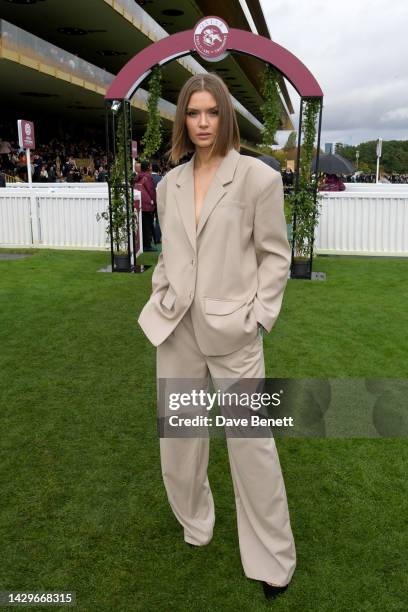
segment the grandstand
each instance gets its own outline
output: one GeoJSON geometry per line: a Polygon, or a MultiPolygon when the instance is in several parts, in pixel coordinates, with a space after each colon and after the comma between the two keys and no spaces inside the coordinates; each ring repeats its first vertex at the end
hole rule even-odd
{"type": "MultiPolygon", "coordinates": [[[[115,76],[131,57],[150,44],[173,33],[192,28],[203,15],[219,15],[232,27],[252,31],[271,38],[258,0],[244,2],[182,1],[177,3],[177,9],[169,1],[149,2],[130,0],[95,0],[62,2],[50,0],[3,0],[0,4],[0,81],[2,85],[0,104],[0,138],[15,144],[17,139],[17,119],[23,118],[35,121],[37,142],[44,145],[52,138],[64,143],[83,139],[96,147],[102,147],[104,140],[104,95],[115,76]]],[[[232,52],[228,57],[217,63],[208,62],[197,56],[186,56],[162,67],[162,95],[159,104],[164,140],[168,141],[171,132],[178,92],[185,80],[193,74],[214,70],[224,78],[232,94],[241,133],[243,151],[254,151],[262,130],[260,107],[263,101],[261,95],[261,75],[265,65],[255,58],[232,52]]],[[[146,124],[147,92],[142,83],[132,101],[132,124],[133,136],[137,141],[143,136],[146,124]]],[[[283,77],[279,83],[281,94],[281,129],[293,129],[290,115],[294,112],[283,77]]]]}

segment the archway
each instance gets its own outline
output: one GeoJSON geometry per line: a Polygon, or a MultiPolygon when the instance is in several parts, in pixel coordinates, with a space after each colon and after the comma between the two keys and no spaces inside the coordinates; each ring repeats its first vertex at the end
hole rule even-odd
{"type": "MultiPolygon", "coordinates": [[[[323,100],[323,93],[316,79],[304,64],[288,50],[267,38],[244,30],[229,28],[224,20],[216,16],[208,16],[201,19],[194,28],[171,35],[147,47],[133,57],[119,72],[109,88],[105,97],[107,113],[107,131],[109,127],[108,113],[111,108],[123,107],[123,134],[129,136],[130,101],[136,90],[156,65],[162,66],[175,59],[195,53],[208,61],[216,62],[225,58],[231,50],[253,56],[273,66],[292,84],[300,97],[300,103],[296,175],[296,190],[299,184],[299,172],[302,129],[303,108],[306,101],[312,99],[318,100],[320,109],[318,121],[316,175],[318,170],[323,100]]],[[[130,205],[127,188],[126,190],[129,270],[132,268],[130,260],[130,205]]],[[[302,278],[311,278],[313,250],[313,235],[311,239],[309,265],[302,278]]],[[[131,136],[128,145],[124,146],[125,168],[128,168],[131,136]]],[[[136,246],[133,242],[133,253],[134,257],[133,268],[136,268],[136,246]]],[[[113,244],[111,239],[112,271],[114,271],[113,244]]],[[[317,181],[314,183],[314,203],[317,196],[317,181]]],[[[294,248],[292,244],[292,264],[291,269],[293,278],[294,248]]],[[[293,230],[296,231],[296,208],[293,220],[293,230]]],[[[109,155],[109,139],[107,135],[107,146],[109,155]]],[[[114,126],[114,113],[112,113],[112,121],[114,126]]],[[[109,203],[111,211],[111,193],[109,203]]]]}

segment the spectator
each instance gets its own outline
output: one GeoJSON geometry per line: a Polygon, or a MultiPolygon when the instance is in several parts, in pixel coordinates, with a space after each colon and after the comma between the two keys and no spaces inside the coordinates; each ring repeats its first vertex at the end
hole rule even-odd
{"type": "Polygon", "coordinates": [[[107,180],[107,167],[105,168],[104,166],[100,166],[98,172],[97,177],[97,181],[100,182],[106,182],[107,180]]]}
{"type": "Polygon", "coordinates": [[[9,155],[12,151],[10,142],[3,140],[0,136],[0,155],[9,155]]]}
{"type": "Polygon", "coordinates": [[[156,251],[156,248],[152,247],[151,243],[154,235],[154,224],[153,226],[154,213],[156,209],[156,190],[150,170],[150,163],[146,161],[141,161],[141,171],[138,173],[134,187],[141,192],[142,214],[143,251],[156,251]]]}
{"type": "Polygon", "coordinates": [[[282,172],[282,178],[284,186],[293,186],[294,180],[294,174],[292,170],[293,169],[287,168],[282,172]]]}
{"type": "Polygon", "coordinates": [[[319,185],[319,191],[341,191],[345,190],[345,186],[341,178],[337,177],[336,174],[326,174],[324,181],[319,185]]]}
{"type": "Polygon", "coordinates": [[[9,156],[12,152],[11,143],[5,140],[3,140],[0,136],[0,163],[2,167],[6,169],[8,165],[9,157],[9,156]]]}
{"type": "Polygon", "coordinates": [[[74,170],[78,170],[76,164],[74,157],[70,155],[68,161],[64,164],[62,172],[64,176],[66,176],[68,181],[68,176],[69,176],[71,172],[73,175],[74,170]]]}
{"type": "Polygon", "coordinates": [[[48,181],[51,182],[56,182],[57,173],[55,164],[50,164],[50,165],[48,168],[48,181]]]}
{"type": "MultiPolygon", "coordinates": [[[[153,235],[155,243],[157,244],[161,243],[161,231],[158,217],[156,209],[154,214],[153,227],[153,235]]],[[[160,169],[158,163],[152,163],[152,177],[155,187],[155,189],[162,178],[163,178],[160,173],[160,169]]]]}
{"type": "Polygon", "coordinates": [[[47,169],[45,164],[42,164],[40,168],[40,170],[38,180],[40,182],[48,182],[48,174],[47,169]]]}
{"type": "Polygon", "coordinates": [[[156,188],[158,183],[159,183],[162,178],[160,171],[159,165],[156,163],[152,163],[152,169],[151,174],[154,184],[155,188],[156,188]]]}

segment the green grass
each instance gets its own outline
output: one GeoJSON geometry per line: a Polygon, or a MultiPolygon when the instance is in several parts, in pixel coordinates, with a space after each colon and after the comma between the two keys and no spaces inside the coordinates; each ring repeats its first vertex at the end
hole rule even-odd
{"type": "MultiPolygon", "coordinates": [[[[78,610],[115,611],[259,610],[296,611],[398,611],[407,610],[407,442],[403,439],[277,439],[297,549],[298,566],[289,590],[278,601],[267,603],[257,582],[244,578],[239,557],[234,500],[224,439],[211,440],[209,476],[216,504],[216,524],[213,542],[201,549],[192,549],[183,542],[182,531],[168,505],[161,478],[155,415],[155,351],[137,324],[137,316],[150,294],[152,269],[141,275],[96,273],[110,261],[106,252],[39,250],[33,257],[15,261],[0,261],[0,343],[1,439],[0,590],[76,590],[78,610]]],[[[289,281],[281,315],[272,333],[265,338],[265,357],[268,377],[408,377],[407,260],[320,257],[314,269],[328,273],[326,282],[289,281]]],[[[139,262],[154,263],[157,256],[146,253],[139,262]]]]}

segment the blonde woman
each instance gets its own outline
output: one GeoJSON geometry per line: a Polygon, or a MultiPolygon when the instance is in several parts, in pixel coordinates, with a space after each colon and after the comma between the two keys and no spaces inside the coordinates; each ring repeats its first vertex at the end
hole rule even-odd
{"type": "MultiPolygon", "coordinates": [[[[157,186],[157,206],[162,235],[162,250],[152,277],[152,295],[139,316],[139,324],[153,345],[157,347],[157,380],[193,380],[264,379],[263,333],[271,330],[279,315],[290,264],[290,251],[283,208],[283,190],[281,174],[256,159],[240,154],[239,128],[228,89],[222,79],[213,73],[190,77],[179,93],[169,158],[175,164],[189,152],[193,153],[189,162],[175,166],[157,186]]],[[[245,576],[262,582],[265,595],[269,599],[285,591],[295,570],[296,556],[281,468],[273,437],[226,437],[235,497],[240,552],[245,576]]],[[[213,498],[207,475],[209,452],[209,437],[185,437],[161,436],[160,444],[162,474],[170,505],[184,532],[184,541],[193,546],[204,546],[212,539],[215,519],[213,498]]]]}

